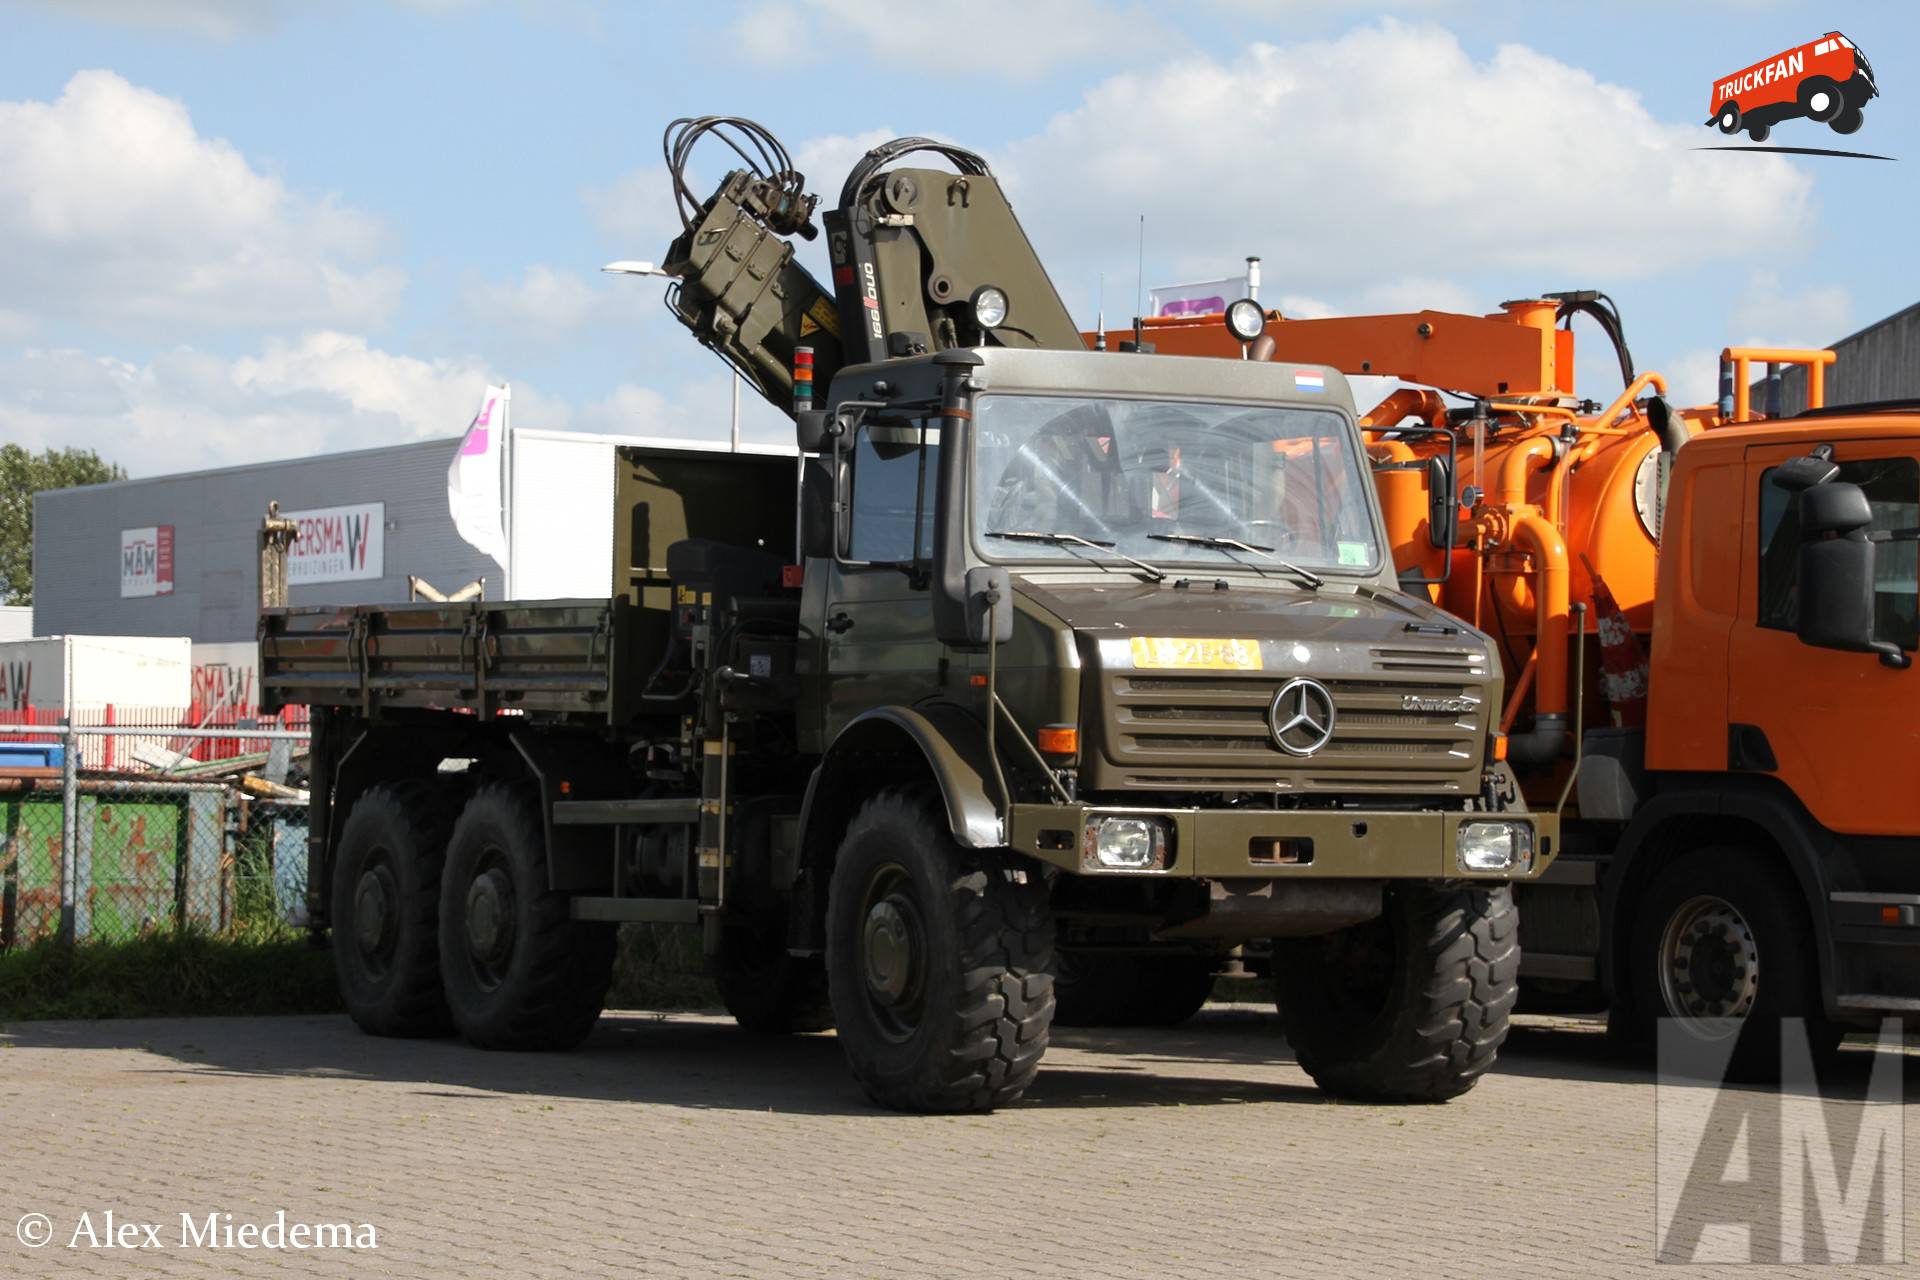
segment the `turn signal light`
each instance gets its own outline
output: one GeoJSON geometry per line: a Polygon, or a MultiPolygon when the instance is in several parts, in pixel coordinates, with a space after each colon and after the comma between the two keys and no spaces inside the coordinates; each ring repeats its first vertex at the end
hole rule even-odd
{"type": "Polygon", "coordinates": [[[1079,754],[1079,732],[1076,725],[1049,725],[1038,729],[1037,744],[1042,753],[1067,756],[1079,754]]]}
{"type": "Polygon", "coordinates": [[[1491,744],[1492,759],[1496,762],[1504,762],[1508,757],[1509,738],[1506,733],[1497,732],[1492,735],[1491,744]]]}

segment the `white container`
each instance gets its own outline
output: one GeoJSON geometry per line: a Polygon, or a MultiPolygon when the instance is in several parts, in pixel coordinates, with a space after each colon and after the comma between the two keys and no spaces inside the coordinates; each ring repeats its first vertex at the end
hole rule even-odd
{"type": "Polygon", "coordinates": [[[192,688],[192,644],[186,637],[59,636],[0,643],[0,710],[29,710],[72,716],[78,723],[97,723],[107,707],[129,710],[169,709],[183,712],[190,705],[192,688]]]}

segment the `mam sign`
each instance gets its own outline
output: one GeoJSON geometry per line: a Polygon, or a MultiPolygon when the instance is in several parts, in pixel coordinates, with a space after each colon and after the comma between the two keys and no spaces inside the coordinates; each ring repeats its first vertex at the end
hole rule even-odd
{"type": "Polygon", "coordinates": [[[289,549],[287,579],[289,586],[380,578],[384,576],[384,503],[371,503],[351,506],[284,512],[284,516],[294,522],[299,533],[289,549]]]}
{"type": "Polygon", "coordinates": [[[121,531],[120,550],[121,586],[121,598],[146,597],[172,594],[174,587],[174,530],[172,526],[155,526],[121,531]]]}

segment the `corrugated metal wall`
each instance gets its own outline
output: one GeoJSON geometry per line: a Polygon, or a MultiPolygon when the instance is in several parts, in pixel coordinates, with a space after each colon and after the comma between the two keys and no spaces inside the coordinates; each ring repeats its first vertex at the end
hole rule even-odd
{"type": "MultiPolygon", "coordinates": [[[[1885,400],[1920,398],[1920,303],[1830,345],[1838,360],[1827,372],[1826,401],[1829,405],[1876,402],[1885,400]]],[[[1806,377],[1804,368],[1795,367],[1782,371],[1781,406],[1783,414],[1795,414],[1806,408],[1806,377]]],[[[1768,407],[1764,377],[1751,385],[1752,403],[1758,412],[1768,407]]]]}
{"type": "Polygon", "coordinates": [[[502,568],[460,539],[450,520],[445,479],[456,441],[449,438],[357,452],[42,493],[35,498],[35,631],[42,635],[73,634],[183,635],[201,643],[253,639],[258,589],[255,535],[268,501],[277,499],[284,511],[376,502],[385,503],[384,577],[294,586],[289,594],[293,604],[405,601],[411,572],[448,591],[484,575],[493,596],[501,584],[502,568]],[[173,593],[165,596],[120,598],[120,531],[167,523],[175,528],[173,593]]]}

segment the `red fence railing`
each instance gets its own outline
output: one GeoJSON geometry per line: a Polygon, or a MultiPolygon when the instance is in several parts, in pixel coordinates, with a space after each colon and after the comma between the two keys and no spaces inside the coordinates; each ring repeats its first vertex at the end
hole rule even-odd
{"type": "MultiPolygon", "coordinates": [[[[193,761],[211,762],[259,752],[259,743],[240,737],[183,738],[166,732],[175,729],[255,729],[307,730],[309,722],[308,707],[291,705],[277,715],[264,715],[248,708],[138,707],[103,704],[75,707],[71,722],[77,727],[110,727],[154,730],[151,735],[115,736],[83,735],[81,767],[142,772],[163,766],[184,756],[193,761]]],[[[0,711],[0,740],[8,740],[7,727],[40,728],[59,727],[68,721],[61,709],[33,708],[0,711]]],[[[49,741],[44,735],[36,735],[34,741],[49,741]]]]}

